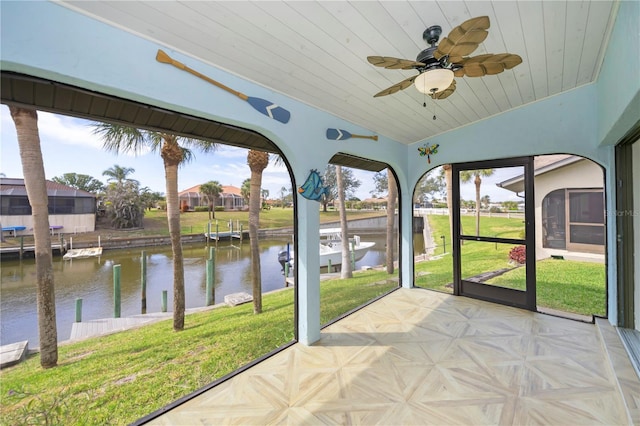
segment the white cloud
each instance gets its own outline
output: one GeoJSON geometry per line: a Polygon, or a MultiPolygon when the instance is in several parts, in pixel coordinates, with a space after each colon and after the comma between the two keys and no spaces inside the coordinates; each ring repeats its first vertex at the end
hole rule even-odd
{"type": "Polygon", "coordinates": [[[38,111],[38,126],[42,143],[58,143],[66,145],[80,145],[94,148],[98,150],[102,150],[102,140],[97,136],[92,134],[91,128],[87,120],[80,119],[38,111]]]}

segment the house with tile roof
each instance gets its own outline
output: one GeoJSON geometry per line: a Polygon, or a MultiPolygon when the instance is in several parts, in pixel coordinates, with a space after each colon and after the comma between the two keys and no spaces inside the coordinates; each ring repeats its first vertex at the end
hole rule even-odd
{"type": "MultiPolygon", "coordinates": [[[[224,207],[224,210],[241,210],[245,209],[246,205],[244,198],[242,197],[240,188],[229,185],[226,186],[222,186],[223,191],[217,198],[214,203],[214,207],[224,207]]],[[[194,211],[197,206],[207,206],[207,199],[200,191],[200,184],[179,192],[179,197],[181,209],[182,210],[194,211]]]]}

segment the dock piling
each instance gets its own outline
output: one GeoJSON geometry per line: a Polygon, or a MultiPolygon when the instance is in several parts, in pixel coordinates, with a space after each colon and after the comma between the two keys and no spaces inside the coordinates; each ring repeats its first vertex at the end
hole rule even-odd
{"type": "Polygon", "coordinates": [[[20,236],[20,244],[19,255],[19,259],[21,260],[23,259],[24,249],[24,236],[20,236]]]}
{"type": "Polygon", "coordinates": [[[146,289],[147,273],[146,252],[142,250],[141,255],[141,310],[143,314],[146,313],[147,305],[147,293],[146,289]]]}
{"type": "Polygon", "coordinates": [[[120,283],[121,269],[121,265],[114,265],[113,268],[114,297],[114,318],[120,318],[121,314],[121,292],[120,283]]]}
{"type": "Polygon", "coordinates": [[[163,312],[167,312],[167,290],[163,290],[162,293],[161,311],[163,312]]]}

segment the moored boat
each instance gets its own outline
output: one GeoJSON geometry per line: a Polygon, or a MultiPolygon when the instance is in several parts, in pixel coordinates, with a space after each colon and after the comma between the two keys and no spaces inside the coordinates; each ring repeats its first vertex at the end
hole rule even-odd
{"type": "MultiPolygon", "coordinates": [[[[342,262],[342,237],[340,228],[328,228],[324,229],[320,229],[320,267],[327,267],[329,264],[334,265],[340,265],[342,262]]],[[[356,235],[349,239],[350,251],[353,257],[356,262],[362,259],[371,248],[375,246],[375,242],[371,242],[361,241],[360,236],[356,235]]],[[[284,271],[285,264],[289,263],[289,270],[293,265],[293,249],[288,250],[279,251],[278,259],[284,271]]]]}

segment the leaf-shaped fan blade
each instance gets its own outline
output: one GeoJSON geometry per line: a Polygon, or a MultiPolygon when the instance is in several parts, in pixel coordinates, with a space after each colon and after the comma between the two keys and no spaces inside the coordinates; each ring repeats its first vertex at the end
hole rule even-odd
{"type": "Polygon", "coordinates": [[[384,67],[386,69],[401,69],[405,70],[412,69],[419,67],[425,66],[425,64],[423,63],[409,60],[383,56],[370,56],[366,58],[372,65],[380,67],[384,67]]]}
{"type": "Polygon", "coordinates": [[[514,54],[504,53],[502,54],[487,54],[469,58],[464,61],[463,69],[466,76],[471,77],[480,77],[486,75],[494,75],[502,72],[506,69],[510,69],[523,62],[522,61],[521,57],[514,54]]]}
{"type": "Polygon", "coordinates": [[[457,62],[465,55],[469,54],[476,50],[479,44],[485,40],[488,35],[487,29],[491,26],[488,16],[481,16],[466,21],[452,30],[447,37],[442,40],[434,53],[434,57],[439,60],[442,57],[448,55],[451,62],[457,62]]]}
{"type": "Polygon", "coordinates": [[[456,82],[454,79],[451,84],[448,88],[443,91],[436,93],[433,94],[429,94],[430,97],[434,99],[438,99],[439,100],[444,99],[451,95],[456,89],[456,82]]]}
{"type": "Polygon", "coordinates": [[[373,96],[378,97],[393,94],[401,90],[403,90],[412,85],[414,81],[419,74],[408,78],[386,89],[381,91],[373,96]]]}

